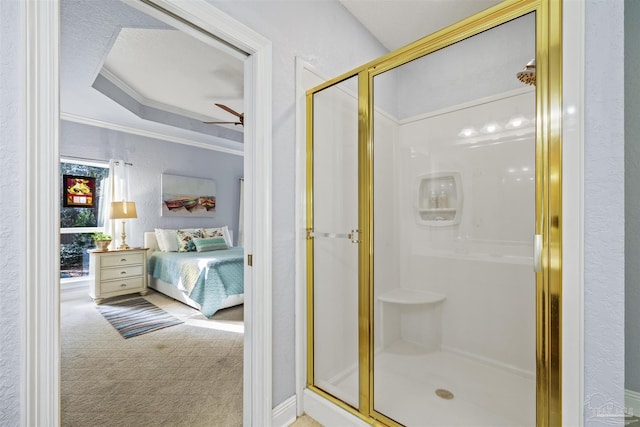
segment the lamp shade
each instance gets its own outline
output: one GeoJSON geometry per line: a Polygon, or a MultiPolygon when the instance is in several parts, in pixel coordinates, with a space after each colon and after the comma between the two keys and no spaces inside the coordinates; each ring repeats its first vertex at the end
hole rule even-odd
{"type": "Polygon", "coordinates": [[[111,202],[110,219],[118,219],[137,218],[137,214],[135,202],[118,201],[120,202],[111,202]]]}

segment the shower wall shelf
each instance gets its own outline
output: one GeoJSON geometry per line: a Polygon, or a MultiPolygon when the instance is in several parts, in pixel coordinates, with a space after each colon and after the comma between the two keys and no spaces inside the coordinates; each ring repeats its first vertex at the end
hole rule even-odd
{"type": "Polygon", "coordinates": [[[426,174],[419,177],[417,187],[417,208],[416,217],[419,224],[431,226],[446,226],[458,224],[461,218],[462,196],[461,176],[459,172],[435,172],[437,173],[426,174]]]}

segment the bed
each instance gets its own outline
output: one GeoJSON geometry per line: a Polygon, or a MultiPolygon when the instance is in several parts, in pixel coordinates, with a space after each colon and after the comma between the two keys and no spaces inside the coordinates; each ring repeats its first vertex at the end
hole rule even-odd
{"type": "Polygon", "coordinates": [[[155,232],[144,232],[144,244],[148,251],[148,283],[149,287],[199,310],[207,317],[211,317],[220,309],[243,304],[244,300],[244,257],[243,248],[235,247],[207,252],[161,252],[155,232]]]}

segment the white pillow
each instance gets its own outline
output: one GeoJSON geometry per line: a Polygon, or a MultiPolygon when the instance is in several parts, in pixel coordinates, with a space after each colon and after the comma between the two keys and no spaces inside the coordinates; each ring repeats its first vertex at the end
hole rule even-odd
{"type": "MultiPolygon", "coordinates": [[[[179,248],[179,244],[177,234],[177,229],[155,229],[156,238],[158,242],[159,249],[163,252],[178,252],[179,248]]],[[[195,232],[196,229],[181,229],[184,231],[191,232],[195,232]]]]}
{"type": "Polygon", "coordinates": [[[210,237],[224,237],[226,243],[228,247],[232,247],[233,245],[230,233],[227,225],[222,227],[214,228],[202,228],[202,232],[205,238],[210,237]]]}
{"type": "Polygon", "coordinates": [[[156,235],[156,239],[158,242],[158,248],[163,252],[178,252],[178,239],[176,235],[176,230],[167,230],[159,228],[155,228],[156,235]]]}

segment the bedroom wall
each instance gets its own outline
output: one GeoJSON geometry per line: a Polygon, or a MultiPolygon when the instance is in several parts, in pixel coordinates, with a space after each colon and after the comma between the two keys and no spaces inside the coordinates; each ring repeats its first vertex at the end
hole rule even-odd
{"type": "MultiPolygon", "coordinates": [[[[240,180],[243,176],[243,156],[235,155],[183,145],[122,132],[66,121],[61,121],[60,153],[61,157],[68,156],[99,160],[122,159],[133,164],[130,170],[130,197],[136,204],[138,219],[128,220],[126,225],[127,242],[131,246],[143,246],[143,231],[152,231],[156,228],[172,228],[228,225],[234,232],[234,245],[236,242],[238,223],[240,180]],[[160,216],[161,175],[165,173],[200,178],[214,179],[216,187],[216,216],[211,218],[164,217],[160,216]]],[[[122,226],[118,222],[116,236],[118,242],[122,226]]]]}

